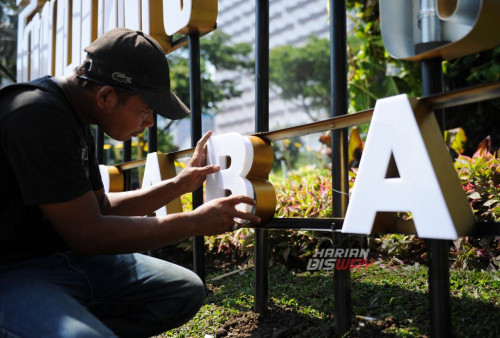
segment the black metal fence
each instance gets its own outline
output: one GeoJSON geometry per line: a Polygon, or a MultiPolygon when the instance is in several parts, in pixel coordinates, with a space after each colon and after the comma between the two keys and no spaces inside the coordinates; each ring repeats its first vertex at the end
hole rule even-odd
{"type": "MultiPolygon", "coordinates": [[[[255,134],[272,142],[294,136],[299,136],[332,129],[332,186],[335,192],[333,196],[333,217],[321,219],[274,219],[255,230],[255,301],[254,310],[259,313],[263,313],[267,310],[268,290],[268,231],[275,229],[306,229],[329,230],[334,234],[335,242],[338,247],[347,245],[348,241],[343,239],[348,235],[340,233],[348,202],[347,128],[370,121],[373,109],[348,115],[346,32],[346,0],[329,0],[330,12],[331,119],[296,127],[273,131],[269,131],[269,0],[256,0],[255,12],[256,16],[255,85],[255,134]]],[[[451,335],[451,323],[449,293],[448,243],[444,240],[429,240],[429,289],[432,336],[447,337],[451,335]]],[[[489,84],[448,93],[443,93],[441,59],[422,60],[423,100],[440,114],[439,109],[500,97],[500,83],[489,84]]],[[[187,39],[189,45],[190,75],[191,143],[193,147],[201,137],[202,125],[200,95],[200,35],[191,33],[187,39]]],[[[340,336],[349,330],[352,324],[352,312],[350,271],[334,270],[334,309],[336,328],[336,334],[340,336]]],[[[205,281],[204,241],[203,237],[195,237],[194,242],[194,270],[205,281]]],[[[129,169],[136,167],[131,161],[131,141],[125,141],[123,147],[123,168],[126,190],[131,188],[131,177],[129,169]]],[[[497,223],[476,223],[476,235],[500,235],[500,228],[497,223]]],[[[149,139],[148,152],[157,152],[156,124],[148,130],[149,139]]],[[[97,130],[97,151],[99,162],[103,163],[103,154],[104,136],[102,130],[97,130]]],[[[204,203],[201,189],[193,193],[193,209],[204,203]]],[[[183,157],[190,154],[190,149],[171,154],[175,158],[183,157]]],[[[437,120],[445,121],[441,114],[437,120]]]]}

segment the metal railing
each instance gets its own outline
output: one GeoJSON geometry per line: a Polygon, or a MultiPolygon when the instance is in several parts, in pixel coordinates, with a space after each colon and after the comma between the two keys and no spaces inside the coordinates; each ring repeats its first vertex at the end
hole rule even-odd
{"type": "MultiPolygon", "coordinates": [[[[344,238],[349,235],[340,233],[348,202],[347,128],[369,122],[373,113],[373,109],[347,115],[347,67],[346,44],[346,2],[339,0],[330,0],[330,52],[331,74],[331,118],[321,121],[284,129],[269,131],[269,0],[256,0],[255,12],[256,16],[255,117],[255,135],[272,142],[288,138],[306,135],[328,130],[332,130],[332,188],[340,193],[333,194],[333,217],[320,219],[275,219],[255,229],[255,301],[254,310],[259,313],[263,313],[267,310],[268,290],[268,232],[272,229],[295,229],[326,230],[333,231],[336,245],[346,245],[344,238]]],[[[447,258],[447,242],[442,240],[429,240],[430,253],[429,276],[430,307],[431,313],[431,336],[448,336],[451,332],[451,320],[449,305],[449,268],[447,258]]],[[[439,74],[441,66],[439,60],[423,61],[423,87],[424,97],[418,99],[430,106],[434,111],[466,104],[500,97],[500,82],[476,86],[445,93],[439,93],[442,89],[435,81],[440,81],[439,74]]],[[[200,138],[202,128],[200,94],[200,35],[191,34],[173,44],[177,47],[189,44],[190,72],[191,144],[193,148],[200,138]]],[[[334,289],[336,334],[340,336],[349,330],[352,324],[351,284],[349,271],[334,270],[334,289]]],[[[131,160],[131,141],[125,141],[123,147],[123,163],[116,166],[124,172],[125,187],[130,189],[131,183],[130,169],[145,165],[145,159],[131,160]]],[[[194,270],[205,281],[204,237],[195,237],[194,242],[194,270]]],[[[475,227],[476,235],[500,235],[500,225],[494,222],[478,222],[475,227]]],[[[149,129],[148,152],[157,151],[156,128],[156,115],[155,125],[149,129]]],[[[103,162],[103,152],[104,136],[101,130],[97,132],[97,152],[99,163],[103,162]]],[[[192,148],[168,154],[176,159],[190,156],[194,152],[192,148]]],[[[193,193],[193,209],[203,203],[202,189],[193,193]]]]}

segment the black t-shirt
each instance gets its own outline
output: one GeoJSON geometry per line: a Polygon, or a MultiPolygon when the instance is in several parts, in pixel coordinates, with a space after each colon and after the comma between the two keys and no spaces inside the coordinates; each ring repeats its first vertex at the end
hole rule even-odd
{"type": "Polygon", "coordinates": [[[90,126],[81,122],[61,90],[50,77],[47,76],[28,83],[9,86],[0,91],[0,266],[69,249],[67,245],[44,216],[37,205],[69,201],[89,191],[102,188],[102,183],[97,162],[95,158],[95,145],[90,126]]]}

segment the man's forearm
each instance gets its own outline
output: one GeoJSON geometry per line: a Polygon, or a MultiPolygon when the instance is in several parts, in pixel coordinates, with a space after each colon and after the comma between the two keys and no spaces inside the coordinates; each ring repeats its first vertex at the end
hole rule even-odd
{"type": "Polygon", "coordinates": [[[101,205],[101,212],[105,215],[139,216],[143,216],[151,213],[165,205],[181,195],[185,193],[185,192],[175,178],[173,179],[165,180],[158,184],[142,189],[123,192],[112,193],[108,193],[101,205]]]}
{"type": "Polygon", "coordinates": [[[199,230],[194,220],[196,219],[195,215],[191,213],[181,213],[160,218],[154,217],[149,218],[139,217],[107,216],[103,216],[102,220],[102,224],[98,224],[76,236],[74,232],[70,245],[75,252],[82,255],[109,254],[139,252],[159,248],[197,234],[199,230]]]}
{"type": "Polygon", "coordinates": [[[102,215],[99,209],[99,205],[94,193],[89,191],[74,199],[66,202],[47,204],[43,204],[39,206],[54,228],[75,252],[84,255],[134,252],[155,249],[184,238],[192,236],[219,234],[231,230],[235,224],[234,217],[242,218],[256,223],[260,222],[260,218],[250,213],[236,209],[236,205],[243,203],[255,206],[256,201],[246,196],[233,196],[212,200],[191,212],[171,214],[164,217],[133,217],[109,215],[102,215]]]}

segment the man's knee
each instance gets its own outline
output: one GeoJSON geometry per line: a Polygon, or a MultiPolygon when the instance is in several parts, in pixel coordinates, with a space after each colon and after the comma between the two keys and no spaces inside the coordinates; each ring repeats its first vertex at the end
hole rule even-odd
{"type": "MultiPolygon", "coordinates": [[[[141,301],[141,306],[146,307],[153,315],[150,319],[161,325],[161,328],[166,330],[180,326],[194,317],[204,303],[205,295],[205,287],[202,281],[193,271],[172,263],[141,255],[135,257],[139,264],[141,273],[139,277],[142,284],[142,291],[137,290],[142,297],[152,301],[141,301]]],[[[139,299],[134,296],[135,300],[139,299]]]]}
{"type": "Polygon", "coordinates": [[[188,270],[183,276],[182,287],[178,291],[176,298],[178,298],[177,303],[179,306],[176,316],[177,318],[172,322],[170,322],[172,328],[180,326],[192,319],[197,313],[204,302],[205,298],[205,287],[201,279],[193,272],[188,270]]]}
{"type": "Polygon", "coordinates": [[[186,278],[185,285],[185,291],[183,294],[184,300],[184,304],[186,304],[186,312],[189,317],[186,321],[192,318],[198,311],[204,302],[206,293],[205,292],[205,286],[200,278],[196,274],[191,272],[190,278],[186,278]]]}

